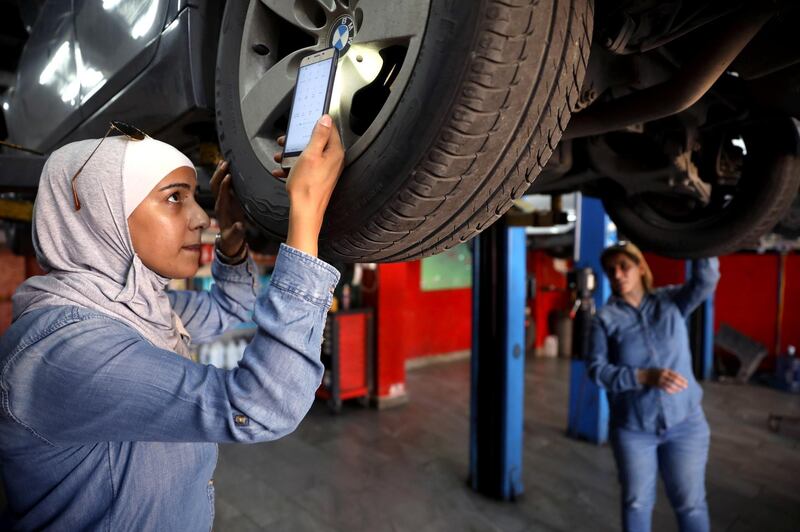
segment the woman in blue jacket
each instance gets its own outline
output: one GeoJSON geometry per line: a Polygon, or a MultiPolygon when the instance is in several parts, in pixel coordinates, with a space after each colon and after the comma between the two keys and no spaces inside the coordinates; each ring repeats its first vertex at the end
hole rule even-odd
{"type": "Polygon", "coordinates": [[[709,444],[709,428],[701,406],[702,390],[693,376],[686,317],[704,300],[712,294],[719,279],[718,258],[695,260],[693,274],[688,282],[681,286],[653,289],[651,272],[641,252],[631,243],[621,242],[603,251],[601,262],[614,293],[596,315],[592,323],[588,360],[589,376],[607,391],[610,408],[611,442],[617,464],[622,493],[623,528],[627,531],[649,531],[659,471],[681,531],[708,531],[709,523],[705,492],[705,473],[709,444]]]}
{"type": "Polygon", "coordinates": [[[126,134],[70,143],[51,154],[44,168],[35,205],[33,236],[38,259],[47,274],[27,280],[13,296],[14,322],[0,341],[0,457],[8,505],[0,525],[1,530],[209,530],[213,524],[214,496],[212,476],[217,460],[217,442],[261,442],[282,437],[292,431],[308,411],[324,370],[319,358],[324,321],[339,272],[317,258],[317,241],[325,209],[343,166],[344,152],[336,129],[327,115],[318,122],[310,143],[286,181],[290,205],[288,242],[281,247],[268,289],[258,296],[254,263],[248,257],[241,209],[233,194],[225,162],[219,166],[212,180],[220,229],[212,271],[216,283],[209,293],[165,291],[169,279],[191,277],[198,266],[201,233],[210,221],[195,200],[197,181],[193,163],[178,151],[123,124],[113,125],[126,134]],[[188,341],[207,342],[252,315],[258,329],[237,368],[228,371],[195,363],[188,356],[188,341]]]}

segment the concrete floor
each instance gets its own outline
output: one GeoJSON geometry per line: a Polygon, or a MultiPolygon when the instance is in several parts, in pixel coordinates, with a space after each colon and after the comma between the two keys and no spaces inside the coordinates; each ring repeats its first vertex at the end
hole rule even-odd
{"type": "MultiPolygon", "coordinates": [[[[619,530],[619,495],[611,449],[565,438],[568,361],[538,360],[528,362],[526,378],[524,481],[527,493],[516,503],[495,502],[467,489],[469,366],[468,360],[414,370],[407,375],[411,403],[396,410],[378,411],[349,406],[340,417],[330,416],[323,404],[317,404],[295,433],[280,441],[261,445],[222,445],[216,474],[217,500],[215,530],[238,532],[254,530],[299,531],[329,530],[356,531],[430,531],[619,530]]],[[[767,430],[766,421],[769,411],[800,416],[800,397],[756,386],[741,386],[707,383],[704,405],[713,431],[707,485],[713,531],[800,531],[800,427],[786,425],[778,435],[767,430]]],[[[654,517],[654,530],[676,530],[673,517],[661,487],[654,517]]]]}

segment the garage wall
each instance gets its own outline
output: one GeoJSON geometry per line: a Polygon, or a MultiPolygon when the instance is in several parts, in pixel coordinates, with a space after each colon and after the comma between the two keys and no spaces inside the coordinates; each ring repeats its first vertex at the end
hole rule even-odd
{"type": "Polygon", "coordinates": [[[377,313],[376,342],[376,395],[384,398],[405,395],[405,363],[407,359],[431,356],[466,350],[471,348],[471,288],[428,291],[421,291],[421,261],[411,261],[402,263],[378,264],[376,273],[368,271],[364,273],[362,297],[365,305],[375,308],[377,313]]]}
{"type": "Polygon", "coordinates": [[[11,322],[12,309],[11,298],[15,289],[25,278],[25,262],[23,257],[15,257],[8,249],[0,249],[0,331],[4,332],[7,329],[11,322]]]}
{"type": "Polygon", "coordinates": [[[470,349],[471,345],[472,292],[471,288],[467,288],[425,291],[421,291],[421,261],[408,262],[408,284],[406,296],[408,303],[415,308],[414,317],[409,323],[405,332],[408,336],[407,350],[407,358],[432,355],[470,349]]]}
{"type": "Polygon", "coordinates": [[[33,257],[26,258],[13,255],[9,249],[0,246],[0,334],[4,333],[11,323],[12,311],[11,297],[18,286],[27,278],[33,275],[42,274],[41,270],[33,257]]]}
{"type": "Polygon", "coordinates": [[[721,258],[721,267],[722,277],[715,301],[715,331],[722,323],[726,323],[742,333],[764,344],[772,355],[774,350],[777,311],[778,255],[734,255],[721,258]]]}
{"type": "Polygon", "coordinates": [[[379,350],[401,353],[403,359],[429,356],[469,349],[471,345],[471,322],[472,292],[470,288],[426,291],[421,291],[421,261],[391,264],[379,264],[378,269],[378,310],[384,315],[379,317],[379,350]]]}
{"type": "Polygon", "coordinates": [[[655,286],[664,286],[683,283],[685,279],[685,261],[670,259],[648,253],[644,253],[647,262],[650,267],[654,277],[655,286]]]}
{"type": "MultiPolygon", "coordinates": [[[[771,357],[775,354],[776,336],[776,322],[778,311],[778,277],[780,256],[776,255],[737,254],[722,258],[722,281],[716,300],[715,328],[723,322],[766,345],[770,353],[770,358],[766,360],[764,366],[772,367],[774,363],[771,357]]],[[[800,255],[792,254],[787,257],[786,270],[785,304],[782,325],[781,344],[778,352],[784,352],[789,344],[800,347],[800,281],[800,255]]]]}
{"type": "Polygon", "coordinates": [[[795,253],[787,256],[786,273],[785,300],[783,326],[781,348],[781,352],[785,352],[787,346],[791,344],[800,350],[800,254],[795,253]]]}
{"type": "MultiPolygon", "coordinates": [[[[535,279],[536,287],[534,294],[534,298],[528,301],[528,305],[531,310],[531,317],[535,322],[536,336],[534,347],[538,349],[543,347],[546,336],[555,333],[550,326],[550,317],[553,312],[559,310],[568,310],[570,305],[567,289],[567,275],[555,268],[555,259],[544,250],[530,250],[527,255],[527,270],[529,275],[535,279]]],[[[571,269],[571,261],[566,264],[571,269]]]]}
{"type": "MultiPolygon", "coordinates": [[[[715,298],[715,332],[722,323],[726,323],[746,335],[766,345],[771,355],[762,364],[763,370],[774,366],[778,296],[778,280],[780,256],[776,254],[739,253],[722,257],[720,267],[722,276],[715,298]]],[[[786,273],[785,302],[780,352],[784,352],[789,344],[800,348],[800,265],[800,255],[793,253],[787,256],[786,273]]],[[[646,254],[647,259],[653,271],[657,286],[680,283],[685,279],[685,262],[646,254]]]]}

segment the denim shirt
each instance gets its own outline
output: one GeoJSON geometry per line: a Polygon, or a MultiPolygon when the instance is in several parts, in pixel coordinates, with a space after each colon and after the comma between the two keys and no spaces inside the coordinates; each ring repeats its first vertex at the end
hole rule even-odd
{"type": "Polygon", "coordinates": [[[612,427],[649,432],[664,430],[680,422],[701,406],[702,390],[693,376],[692,361],[686,320],[690,313],[712,294],[720,277],[718,258],[695,260],[693,275],[685,285],[665,287],[646,295],[637,309],[618,297],[612,296],[594,317],[591,327],[587,365],[589,377],[608,392],[612,427]],[[677,372],[687,379],[689,388],[671,395],[657,388],[643,386],[636,381],[636,370],[642,368],[667,368],[677,372]]]}
{"type": "Polygon", "coordinates": [[[8,504],[1,530],[144,530],[197,531],[211,529],[214,508],[212,475],[217,461],[217,442],[254,443],[277,439],[293,431],[310,408],[323,374],[320,351],[325,318],[340,274],[330,265],[290,247],[281,246],[269,287],[258,297],[253,263],[231,266],[215,261],[211,268],[216,283],[210,292],[171,292],[172,305],[195,341],[208,341],[252,316],[258,328],[237,368],[224,370],[195,362],[153,346],[129,326],[97,311],[73,306],[48,307],[28,312],[15,321],[0,341],[0,457],[8,504]]]}

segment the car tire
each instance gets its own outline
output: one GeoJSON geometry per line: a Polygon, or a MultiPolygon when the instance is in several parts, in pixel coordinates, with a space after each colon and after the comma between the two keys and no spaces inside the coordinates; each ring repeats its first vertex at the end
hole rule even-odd
{"type": "Polygon", "coordinates": [[[787,239],[796,239],[800,238],[800,192],[795,198],[788,210],[786,214],[777,225],[774,230],[775,233],[787,239]]]}
{"type": "MultiPolygon", "coordinates": [[[[329,205],[320,239],[320,255],[326,259],[350,262],[400,261],[432,255],[468,240],[499,218],[529,187],[556,147],[577,101],[588,58],[593,24],[593,0],[478,0],[469,3],[432,0],[414,70],[394,111],[367,149],[346,166],[329,205]]],[[[227,2],[219,43],[216,85],[218,135],[224,156],[231,161],[234,187],[253,223],[267,235],[280,239],[286,236],[288,205],[284,184],[274,178],[256,156],[244,130],[238,91],[238,63],[248,2],[227,2]]]]}
{"type": "Polygon", "coordinates": [[[655,212],[642,196],[627,196],[619,187],[608,187],[603,197],[604,206],[620,233],[639,245],[642,249],[673,258],[698,258],[723,255],[745,248],[756,248],[761,237],[768,233],[786,215],[798,193],[800,182],[800,138],[796,121],[789,119],[777,120],[764,120],[753,122],[741,131],[747,150],[742,171],[741,183],[730,202],[718,213],[687,222],[669,220],[655,212]]]}

